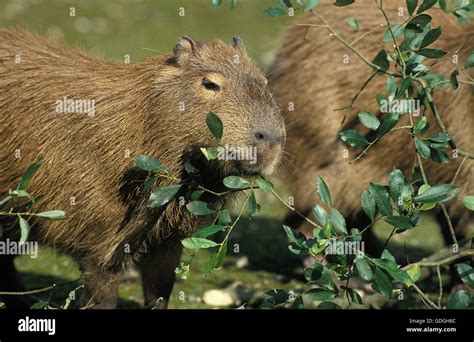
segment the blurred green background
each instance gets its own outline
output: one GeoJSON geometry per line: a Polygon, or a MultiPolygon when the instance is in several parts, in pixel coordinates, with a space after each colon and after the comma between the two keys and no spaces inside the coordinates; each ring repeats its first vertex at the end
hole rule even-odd
{"type": "MultiPolygon", "coordinates": [[[[271,63],[284,30],[291,22],[287,17],[272,18],[263,11],[272,4],[273,0],[239,0],[237,8],[230,9],[230,0],[218,7],[211,6],[211,0],[120,0],[116,1],[94,0],[73,1],[37,0],[0,0],[0,26],[21,27],[66,43],[94,54],[122,61],[125,55],[130,55],[132,63],[164,51],[170,51],[180,36],[187,35],[196,40],[219,38],[230,42],[233,35],[239,35],[243,40],[248,52],[260,67],[265,68],[271,63]],[[179,16],[180,8],[184,8],[185,16],[179,16]],[[69,16],[73,7],[76,16],[69,16]]],[[[230,247],[229,256],[223,268],[204,278],[201,272],[209,257],[205,251],[199,252],[191,265],[191,271],[187,281],[177,281],[171,303],[172,308],[210,308],[201,300],[206,290],[230,287],[237,288],[242,302],[248,302],[247,307],[258,307],[262,292],[277,287],[298,291],[304,285],[301,260],[289,252],[281,224],[286,212],[282,206],[271,198],[262,200],[262,209],[259,215],[251,220],[243,219],[232,236],[232,243],[238,243],[240,250],[236,255],[230,247]]],[[[29,290],[58,284],[55,290],[38,297],[63,305],[69,292],[81,283],[78,268],[72,259],[49,248],[42,248],[37,260],[24,257],[17,258],[16,262],[29,290]]],[[[394,237],[391,243],[397,254],[403,256],[407,247],[412,258],[431,254],[443,246],[437,225],[431,217],[424,217],[423,223],[417,229],[394,237]]],[[[142,294],[139,280],[134,273],[128,273],[120,289],[119,307],[141,308],[142,294]]],[[[389,235],[391,228],[382,224],[377,226],[377,234],[383,238],[389,235]]]]}

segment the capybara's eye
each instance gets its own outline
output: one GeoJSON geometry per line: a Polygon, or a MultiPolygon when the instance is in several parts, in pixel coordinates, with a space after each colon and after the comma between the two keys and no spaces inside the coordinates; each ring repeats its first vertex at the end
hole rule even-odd
{"type": "Polygon", "coordinates": [[[206,78],[204,78],[202,82],[202,84],[205,88],[209,90],[216,91],[216,92],[220,90],[220,86],[217,84],[213,82],[206,78]]]}

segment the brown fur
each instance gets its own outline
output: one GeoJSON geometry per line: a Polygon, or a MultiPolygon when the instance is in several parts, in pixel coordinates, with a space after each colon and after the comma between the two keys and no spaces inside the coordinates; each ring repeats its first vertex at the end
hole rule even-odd
{"type": "MultiPolygon", "coordinates": [[[[174,281],[174,271],[181,253],[180,239],[192,233],[196,227],[197,219],[175,200],[160,209],[146,208],[147,195],[139,191],[145,176],[125,154],[128,150],[131,157],[141,154],[157,157],[170,171],[172,175],[184,180],[183,161],[189,159],[202,169],[204,185],[216,190],[221,179],[232,173],[248,175],[271,173],[278,163],[285,132],[278,106],[268,89],[266,79],[251,61],[237,40],[232,47],[217,40],[195,45],[187,37],[180,40],[173,53],[167,53],[136,64],[128,64],[94,57],[24,31],[0,29],[0,106],[1,110],[0,193],[16,185],[22,172],[41,154],[46,161],[29,186],[33,193],[46,195],[34,210],[63,209],[67,214],[67,219],[59,222],[32,221],[31,236],[73,255],[77,258],[84,272],[90,294],[98,307],[113,307],[116,302],[117,273],[131,260],[144,270],[143,279],[153,283],[144,284],[146,303],[150,307],[160,295],[167,301],[174,281]],[[227,161],[204,162],[199,147],[216,145],[204,122],[208,111],[216,112],[224,123],[224,133],[221,143],[236,146],[255,146],[255,132],[262,132],[264,139],[258,143],[258,161],[256,165],[227,161]],[[65,97],[72,99],[95,99],[96,115],[92,118],[83,113],[55,113],[55,101],[65,97]],[[216,79],[222,88],[219,92],[204,89],[203,77],[216,79]],[[21,150],[21,159],[15,159],[15,149],[21,150]],[[15,55],[21,55],[21,64],[14,63],[15,55]],[[180,102],[185,102],[185,111],[178,110],[180,102]],[[70,197],[75,197],[76,205],[69,205],[70,197]],[[131,253],[124,252],[129,245],[131,253]]],[[[18,228],[12,226],[7,235],[16,236],[18,228]]],[[[169,180],[160,180],[159,186],[177,183],[169,180]]],[[[185,197],[189,189],[184,185],[180,193],[185,197]]]]}
{"type": "MultiPolygon", "coordinates": [[[[414,144],[410,135],[402,131],[395,131],[385,136],[359,161],[352,165],[347,164],[362,151],[348,147],[336,136],[340,130],[353,128],[366,133],[357,120],[356,114],[361,110],[379,112],[374,95],[385,92],[385,77],[376,76],[359,96],[345,124],[340,126],[346,111],[334,111],[338,108],[347,107],[354,96],[373,71],[353,53],[331,37],[325,28],[315,27],[308,28],[294,25],[290,28],[283,39],[282,46],[272,67],[269,81],[287,118],[288,145],[287,150],[290,160],[285,182],[289,182],[290,195],[294,196],[296,208],[300,211],[309,214],[316,197],[313,185],[318,175],[324,178],[331,191],[335,207],[350,218],[349,228],[356,227],[363,228],[368,222],[360,207],[360,194],[368,185],[370,181],[387,184],[387,174],[393,168],[399,168],[409,176],[415,160],[414,144]],[[349,64],[342,64],[343,57],[346,53],[350,59],[349,64]],[[287,111],[289,102],[294,102],[295,111],[287,111]],[[343,158],[343,151],[346,147],[349,151],[349,159],[343,158]]],[[[457,91],[449,89],[435,91],[435,100],[447,129],[459,147],[472,152],[474,148],[472,139],[474,124],[472,110],[474,102],[469,85],[461,85],[457,91]]],[[[339,8],[327,3],[319,5],[315,10],[329,22],[343,38],[350,42],[369,30],[386,22],[373,0],[357,2],[350,6],[339,8]],[[344,22],[348,18],[357,18],[361,27],[361,32],[357,33],[344,22]]],[[[453,15],[448,15],[437,9],[431,9],[428,13],[433,16],[432,27],[442,26],[443,31],[440,40],[432,45],[452,52],[460,46],[466,38],[473,38],[474,25],[460,25],[453,15]]],[[[447,203],[451,217],[461,235],[467,236],[467,223],[472,214],[462,206],[462,195],[473,193],[472,176],[473,160],[467,160],[455,183],[463,189],[457,198],[447,203]]],[[[430,183],[450,183],[462,158],[460,157],[442,165],[424,160],[430,183]]],[[[385,31],[384,27],[366,37],[354,45],[371,61],[382,47],[377,41],[385,31]]],[[[384,1],[384,7],[392,23],[405,21],[408,14],[405,1],[384,1]],[[400,18],[396,14],[399,7],[404,9],[405,16],[400,18]]],[[[449,76],[454,67],[448,60],[434,67],[432,71],[449,76]]],[[[459,54],[459,67],[463,66],[467,56],[471,52],[474,41],[472,39],[459,54]]],[[[299,19],[298,24],[323,24],[310,12],[299,19]]],[[[426,111],[432,134],[439,132],[431,112],[426,111]]],[[[398,125],[408,125],[408,118],[405,113],[398,125]]],[[[448,231],[446,222],[442,222],[444,232],[448,231]]],[[[288,221],[300,224],[289,217],[288,221]]],[[[472,68],[468,72],[473,77],[472,68]]]]}

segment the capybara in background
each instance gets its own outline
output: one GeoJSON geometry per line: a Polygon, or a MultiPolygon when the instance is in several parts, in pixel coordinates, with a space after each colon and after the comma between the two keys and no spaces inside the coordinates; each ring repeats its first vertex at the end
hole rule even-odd
{"type": "MultiPolygon", "coordinates": [[[[368,131],[358,122],[357,113],[361,111],[370,111],[383,118],[374,96],[385,93],[385,76],[375,76],[358,96],[349,115],[342,124],[346,110],[334,110],[349,106],[352,99],[373,73],[373,69],[360,60],[356,55],[331,36],[325,27],[307,27],[303,24],[316,25],[324,24],[312,13],[307,13],[286,33],[269,74],[270,84],[278,99],[287,120],[287,150],[290,161],[284,179],[299,211],[309,215],[316,196],[313,186],[318,175],[323,177],[330,189],[335,206],[349,219],[348,228],[356,227],[363,228],[370,222],[360,207],[360,193],[372,182],[387,184],[387,173],[394,168],[400,169],[409,177],[415,163],[414,142],[408,131],[400,130],[394,131],[382,138],[358,162],[348,165],[362,150],[349,147],[342,142],[337,133],[347,129],[355,129],[364,134],[368,131]],[[344,157],[345,148],[350,153],[344,157]],[[294,110],[289,110],[289,105],[294,106],[294,110]]],[[[357,2],[347,7],[339,8],[327,3],[318,5],[315,9],[346,41],[351,42],[365,34],[354,46],[371,61],[382,48],[381,39],[386,29],[384,17],[373,0],[357,2]],[[349,18],[356,18],[360,24],[360,32],[356,32],[345,22],[349,18]],[[366,33],[376,27],[380,29],[370,34],[366,33]]],[[[435,102],[448,131],[459,148],[473,152],[473,98],[469,85],[460,84],[456,92],[449,87],[441,91],[435,90],[435,102]]],[[[474,24],[460,25],[453,14],[447,14],[433,7],[427,13],[433,16],[431,27],[441,26],[443,31],[439,39],[432,45],[448,52],[447,58],[433,65],[433,71],[448,77],[455,68],[450,60],[457,49],[462,48],[457,52],[459,61],[458,65],[461,69],[473,46],[474,24]]],[[[452,221],[458,234],[464,237],[468,235],[468,223],[473,214],[462,205],[462,195],[473,194],[472,177],[472,159],[467,159],[454,184],[461,186],[461,191],[456,198],[446,203],[452,221]]],[[[463,157],[459,156],[445,165],[423,159],[430,184],[451,182],[463,157]]],[[[409,17],[405,1],[384,1],[383,6],[392,23],[402,23],[409,17]],[[399,17],[399,8],[403,9],[404,16],[399,17]]],[[[426,116],[431,125],[429,132],[433,135],[440,132],[429,109],[420,114],[426,116]]],[[[446,240],[452,243],[447,224],[440,210],[438,216],[446,240]]],[[[303,222],[295,215],[289,215],[286,222],[295,228],[303,222]]],[[[409,124],[407,115],[403,115],[399,126],[409,124]]],[[[374,247],[370,240],[374,236],[367,236],[369,244],[374,247]]],[[[466,71],[473,78],[472,68],[466,71]]],[[[309,232],[308,227],[302,226],[303,231],[309,232]]],[[[453,158],[449,149],[449,158],[453,158]]]]}
{"type": "MultiPolygon", "coordinates": [[[[0,29],[0,105],[1,111],[0,192],[4,193],[17,184],[22,173],[40,154],[46,161],[31,182],[28,189],[46,196],[34,210],[60,209],[66,211],[67,219],[57,222],[31,220],[31,237],[74,256],[83,271],[89,298],[96,308],[115,308],[119,272],[128,264],[134,264],[141,271],[146,307],[153,306],[161,296],[166,306],[175,278],[175,271],[181,255],[181,239],[192,233],[199,220],[175,199],[160,208],[147,208],[148,195],[141,188],[146,175],[134,166],[133,157],[142,154],[158,158],[177,181],[160,179],[157,186],[183,183],[176,197],[187,196],[190,191],[183,165],[188,159],[202,171],[202,184],[210,189],[222,190],[222,178],[232,174],[253,176],[270,174],[279,163],[285,138],[284,121],[276,101],[270,92],[265,78],[248,56],[239,38],[235,37],[232,46],[217,40],[197,44],[185,36],[179,40],[172,53],[165,53],[136,64],[128,64],[95,57],[21,30],[0,29]],[[199,147],[215,146],[215,140],[206,125],[206,115],[211,111],[217,113],[224,125],[221,145],[257,147],[257,161],[205,160],[199,147]],[[58,111],[57,102],[65,99],[94,101],[93,111],[74,113],[58,111]],[[15,150],[20,150],[21,159],[16,157],[15,150]],[[76,205],[69,205],[73,196],[76,205]]],[[[21,287],[11,257],[1,256],[0,261],[0,290],[13,291],[21,287]]],[[[3,238],[18,238],[19,227],[4,227],[3,238]]],[[[8,307],[25,304],[16,297],[5,297],[8,307]]]]}

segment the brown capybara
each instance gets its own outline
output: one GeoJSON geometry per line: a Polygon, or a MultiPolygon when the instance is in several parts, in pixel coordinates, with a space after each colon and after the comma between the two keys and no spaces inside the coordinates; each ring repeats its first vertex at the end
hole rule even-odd
{"type": "MultiPolygon", "coordinates": [[[[146,306],[150,307],[162,296],[166,306],[175,278],[175,271],[181,255],[181,239],[194,231],[198,220],[176,199],[158,208],[147,208],[148,194],[142,192],[142,184],[146,176],[134,166],[133,157],[142,154],[157,157],[168,170],[169,176],[180,180],[159,179],[157,186],[181,183],[182,187],[175,198],[187,198],[190,191],[183,165],[188,160],[202,172],[201,185],[215,191],[222,190],[222,178],[232,174],[253,176],[270,174],[279,162],[285,138],[284,122],[277,103],[268,88],[266,79],[249,58],[239,38],[235,37],[232,46],[217,40],[197,44],[186,36],[179,40],[172,53],[166,53],[136,64],[129,64],[94,57],[24,31],[0,29],[0,105],[1,111],[0,192],[4,193],[17,184],[22,172],[40,155],[44,157],[44,164],[29,184],[31,191],[45,196],[35,209],[37,213],[51,208],[65,210],[68,219],[59,222],[31,221],[31,238],[59,249],[76,258],[83,272],[90,301],[97,308],[111,308],[115,306],[119,272],[128,264],[134,264],[141,271],[146,306]],[[217,113],[223,123],[222,145],[257,148],[257,162],[246,160],[205,160],[199,148],[217,144],[204,120],[210,111],[217,113]],[[63,99],[96,101],[85,112],[67,112],[60,104],[63,99]]],[[[1,290],[13,291],[19,284],[11,258],[2,256],[0,273],[1,290]],[[7,281],[4,272],[10,272],[7,281]]],[[[5,230],[3,237],[18,237],[18,225],[5,230]]],[[[6,305],[22,304],[9,297],[6,305]]],[[[216,198],[204,197],[210,202],[216,198]]]]}
{"type": "MultiPolygon", "coordinates": [[[[386,184],[388,172],[394,168],[400,169],[409,177],[415,162],[414,143],[409,131],[402,129],[391,132],[374,145],[359,161],[349,164],[363,150],[349,147],[343,143],[338,135],[340,131],[351,129],[367,134],[357,117],[358,111],[370,111],[383,118],[374,96],[385,93],[385,76],[376,75],[358,96],[344,122],[347,110],[335,110],[349,106],[353,98],[373,73],[372,69],[332,36],[326,28],[305,25],[324,25],[313,13],[307,13],[286,33],[269,74],[269,81],[287,119],[287,150],[290,161],[284,181],[288,182],[289,194],[294,197],[296,209],[308,215],[317,198],[313,186],[318,176],[322,176],[329,186],[335,206],[349,219],[348,228],[356,227],[363,228],[371,222],[361,210],[360,195],[371,181],[386,184]]],[[[316,7],[315,12],[319,14],[349,43],[359,39],[352,45],[371,61],[382,48],[381,38],[386,30],[385,19],[375,3],[371,0],[357,2],[341,9],[327,2],[316,7]],[[360,32],[356,32],[345,22],[349,18],[356,18],[360,24],[360,32]]],[[[473,98],[469,84],[461,84],[455,92],[449,86],[443,90],[435,90],[434,99],[443,121],[458,147],[470,152],[474,152],[473,135],[473,98]]],[[[434,17],[431,23],[432,28],[441,25],[443,32],[433,46],[448,52],[447,58],[437,61],[431,70],[449,77],[454,68],[453,54],[457,54],[458,67],[462,68],[473,46],[474,24],[462,25],[452,15],[435,8],[426,12],[434,17]]],[[[463,195],[473,193],[472,174],[473,159],[467,159],[454,183],[461,186],[461,191],[456,198],[446,203],[452,222],[460,236],[468,235],[468,222],[473,215],[461,204],[463,195]]],[[[431,184],[451,182],[463,158],[460,154],[456,160],[448,148],[450,163],[439,164],[423,159],[424,168],[431,184]]],[[[405,1],[387,1],[382,3],[391,23],[403,23],[408,17],[405,1]]],[[[430,124],[430,136],[440,132],[430,109],[420,114],[426,116],[430,124]]],[[[439,218],[445,239],[452,243],[447,224],[440,209],[439,218]]],[[[295,228],[303,222],[295,215],[289,215],[286,222],[295,228]]],[[[404,114],[398,126],[409,125],[408,115],[404,114]]],[[[368,235],[368,240],[371,252],[378,252],[371,240],[374,236],[368,235]]],[[[473,77],[473,68],[463,71],[473,77]]],[[[427,60],[425,64],[433,64],[436,60],[427,60]]],[[[303,231],[309,232],[308,227],[302,226],[303,231]]],[[[469,80],[461,73],[460,79],[469,80]]],[[[392,50],[388,43],[387,50],[392,50]]]]}

